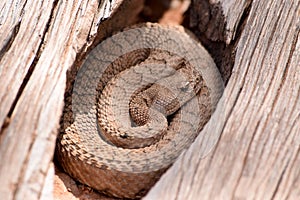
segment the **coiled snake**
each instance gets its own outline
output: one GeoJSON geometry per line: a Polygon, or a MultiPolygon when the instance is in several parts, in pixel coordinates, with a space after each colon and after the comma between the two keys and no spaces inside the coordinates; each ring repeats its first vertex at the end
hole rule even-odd
{"type": "Polygon", "coordinates": [[[164,26],[148,23],[122,31],[107,39],[92,50],[78,72],[74,83],[73,90],[68,92],[65,99],[66,103],[62,117],[60,134],[57,141],[56,156],[64,170],[81,182],[110,195],[127,198],[138,198],[145,194],[167,168],[171,165],[184,149],[189,147],[210,117],[223,91],[223,83],[219,73],[212,59],[205,49],[195,40],[193,35],[180,26],[164,26]]]}

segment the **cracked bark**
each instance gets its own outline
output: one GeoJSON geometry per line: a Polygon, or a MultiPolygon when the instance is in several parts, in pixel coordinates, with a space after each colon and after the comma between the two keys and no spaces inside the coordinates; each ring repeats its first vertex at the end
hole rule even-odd
{"type": "MultiPolygon", "coordinates": [[[[267,1],[232,0],[200,1],[192,2],[191,17],[191,29],[200,37],[204,35],[208,40],[223,44],[221,48],[233,48],[223,61],[221,58],[218,65],[231,75],[224,93],[215,114],[196,141],[177,161],[144,199],[223,199],[297,199],[300,195],[300,157],[299,152],[300,136],[300,75],[299,71],[300,55],[299,31],[300,27],[300,1],[285,1],[281,0],[267,1]],[[231,66],[230,57],[234,60],[232,75],[231,66]],[[205,9],[201,9],[200,2],[205,3],[205,9]]],[[[0,2],[0,156],[0,199],[51,199],[53,172],[52,158],[63,102],[67,70],[80,64],[80,60],[93,45],[113,31],[124,26],[128,18],[116,17],[118,23],[110,23],[104,19],[109,19],[121,1],[110,4],[106,1],[65,1],[57,0],[39,1],[5,0],[0,2]]],[[[212,45],[211,53],[222,50],[212,45]]],[[[122,12],[120,8],[117,13],[122,12]]]]}

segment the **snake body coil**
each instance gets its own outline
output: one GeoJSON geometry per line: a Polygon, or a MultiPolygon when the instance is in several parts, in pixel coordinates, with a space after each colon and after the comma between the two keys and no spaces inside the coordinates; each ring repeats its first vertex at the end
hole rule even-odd
{"type": "Polygon", "coordinates": [[[121,32],[107,39],[92,50],[78,72],[70,95],[66,95],[66,102],[61,122],[61,130],[57,142],[56,156],[65,171],[81,182],[110,195],[128,198],[138,198],[145,194],[161,175],[194,140],[210,117],[223,91],[223,83],[219,73],[212,59],[205,49],[188,33],[181,26],[164,26],[148,23],[121,32]]]}

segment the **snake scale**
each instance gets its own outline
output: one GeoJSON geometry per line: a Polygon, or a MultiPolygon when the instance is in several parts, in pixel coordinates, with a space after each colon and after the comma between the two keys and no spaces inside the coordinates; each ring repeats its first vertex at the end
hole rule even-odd
{"type": "Polygon", "coordinates": [[[56,156],[63,169],[73,177],[83,183],[104,193],[121,198],[139,198],[145,194],[176,159],[182,151],[190,146],[212,114],[223,91],[223,83],[220,75],[211,57],[190,32],[180,26],[165,26],[147,23],[126,29],[103,41],[91,51],[77,73],[72,90],[67,92],[65,98],[65,105],[61,122],[61,127],[57,142],[56,156]]]}

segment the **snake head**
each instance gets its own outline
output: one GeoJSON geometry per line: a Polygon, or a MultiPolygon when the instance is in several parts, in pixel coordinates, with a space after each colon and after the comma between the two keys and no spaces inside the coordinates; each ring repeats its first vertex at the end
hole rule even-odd
{"type": "Polygon", "coordinates": [[[147,90],[148,96],[152,96],[151,97],[152,106],[156,109],[168,116],[175,112],[183,105],[192,98],[199,92],[201,85],[201,76],[193,70],[186,68],[182,68],[178,70],[177,69],[176,73],[160,81],[159,84],[155,84],[147,90]]]}
{"type": "Polygon", "coordinates": [[[177,84],[177,89],[179,93],[179,95],[183,96],[182,99],[185,95],[186,97],[183,99],[188,98],[184,101],[188,100],[197,94],[200,89],[201,85],[201,77],[199,73],[195,70],[192,68],[183,68],[179,70],[179,76],[177,84]]]}

